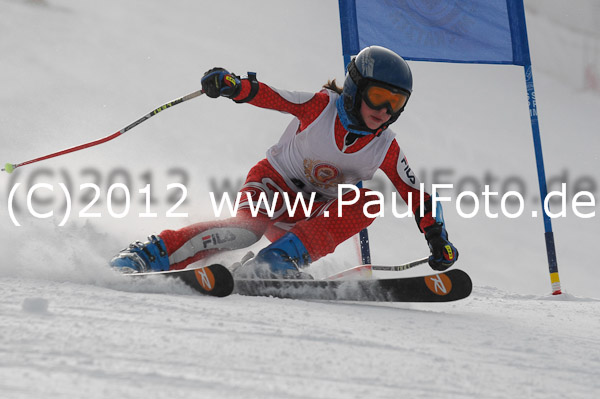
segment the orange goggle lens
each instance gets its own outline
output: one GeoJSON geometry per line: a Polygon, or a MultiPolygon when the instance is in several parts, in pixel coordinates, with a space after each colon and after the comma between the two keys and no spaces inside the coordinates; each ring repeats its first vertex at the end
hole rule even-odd
{"type": "Polygon", "coordinates": [[[391,110],[395,113],[399,112],[405,104],[408,98],[405,94],[391,91],[390,90],[380,86],[368,86],[364,93],[364,99],[369,107],[375,109],[379,109],[389,104],[391,110]]]}

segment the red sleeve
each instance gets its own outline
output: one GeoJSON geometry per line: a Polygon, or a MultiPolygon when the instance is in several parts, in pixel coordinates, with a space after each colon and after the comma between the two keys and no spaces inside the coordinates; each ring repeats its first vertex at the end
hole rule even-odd
{"type": "MultiPolygon", "coordinates": [[[[314,94],[310,93],[290,92],[281,91],[273,88],[259,81],[259,88],[256,95],[249,103],[258,107],[275,110],[291,114],[298,118],[300,122],[300,130],[304,129],[316,119],[329,103],[329,96],[325,90],[314,94]]],[[[236,99],[242,99],[247,97],[250,92],[250,82],[246,79],[242,79],[242,88],[236,99]]]]}
{"type": "MultiPolygon", "coordinates": [[[[393,140],[381,165],[380,168],[389,178],[405,202],[408,204],[408,199],[409,193],[412,193],[412,211],[416,218],[419,229],[423,232],[425,228],[431,226],[436,222],[431,213],[431,209],[426,209],[424,216],[421,218],[419,214],[420,212],[419,208],[421,203],[420,198],[421,192],[419,189],[419,182],[414,173],[408,164],[405,156],[401,155],[400,148],[396,140],[393,140]]],[[[424,203],[430,202],[431,196],[427,192],[423,192],[424,203]]]]}

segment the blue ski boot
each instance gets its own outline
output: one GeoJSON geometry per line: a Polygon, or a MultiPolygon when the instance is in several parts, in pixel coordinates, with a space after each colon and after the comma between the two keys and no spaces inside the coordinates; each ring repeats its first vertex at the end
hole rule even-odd
{"type": "Polygon", "coordinates": [[[123,273],[137,273],[157,271],[164,271],[169,270],[170,265],[165,245],[161,238],[155,235],[148,236],[149,241],[144,243],[137,241],[129,245],[129,247],[124,249],[110,261],[110,266],[118,270],[123,273]]]}
{"type": "Polygon", "coordinates": [[[262,250],[254,257],[241,264],[234,272],[235,277],[247,279],[251,278],[270,279],[276,278],[281,279],[314,279],[311,275],[299,269],[308,266],[311,262],[310,257],[304,245],[297,236],[292,233],[286,233],[285,235],[262,250]]]}

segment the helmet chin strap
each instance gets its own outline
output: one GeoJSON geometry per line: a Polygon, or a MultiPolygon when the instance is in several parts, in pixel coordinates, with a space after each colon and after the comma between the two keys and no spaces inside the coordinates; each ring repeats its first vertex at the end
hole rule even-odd
{"type": "Polygon", "coordinates": [[[379,137],[382,133],[388,127],[386,123],[377,129],[370,129],[367,127],[363,125],[349,125],[347,129],[350,132],[364,136],[371,134],[376,135],[374,136],[379,137]]]}

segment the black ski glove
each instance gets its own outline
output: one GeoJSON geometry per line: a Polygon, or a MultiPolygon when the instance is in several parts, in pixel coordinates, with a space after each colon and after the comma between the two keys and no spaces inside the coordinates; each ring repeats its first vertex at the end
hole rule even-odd
{"type": "Polygon", "coordinates": [[[202,89],[207,96],[212,98],[216,98],[221,96],[229,98],[234,98],[241,92],[241,84],[239,76],[232,73],[223,68],[215,67],[206,72],[201,80],[202,89]]]}
{"type": "Polygon", "coordinates": [[[451,267],[458,258],[459,254],[458,251],[448,239],[448,235],[442,223],[437,223],[429,227],[425,228],[425,236],[431,252],[428,262],[431,268],[438,271],[443,271],[451,267]]]}

